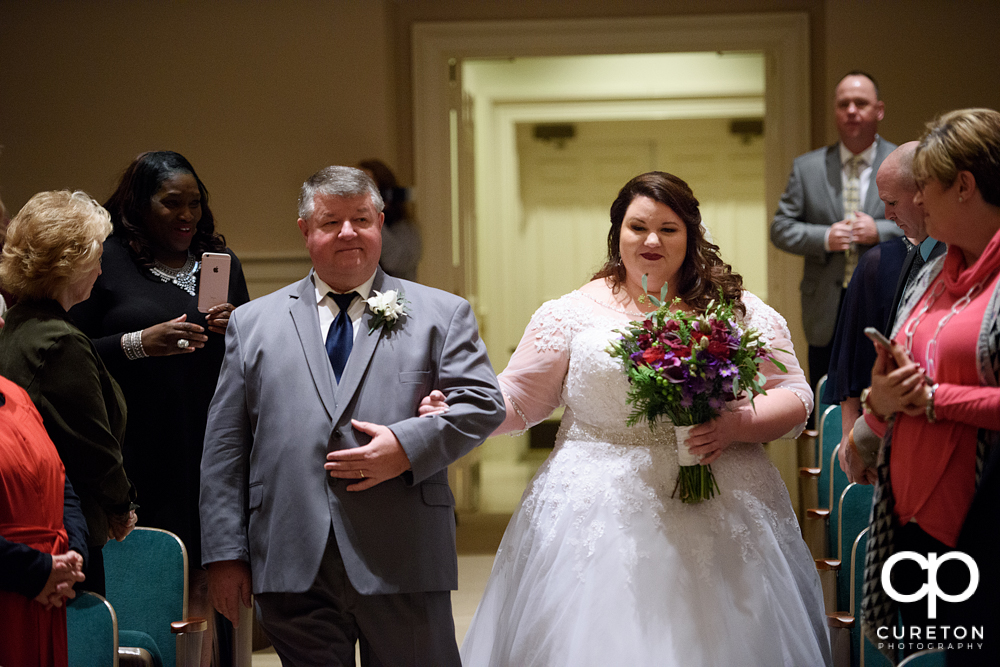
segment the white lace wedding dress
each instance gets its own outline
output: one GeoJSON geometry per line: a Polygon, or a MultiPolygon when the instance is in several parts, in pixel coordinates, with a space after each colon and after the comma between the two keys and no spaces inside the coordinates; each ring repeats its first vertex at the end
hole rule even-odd
{"type": "MultiPolygon", "coordinates": [[[[460,651],[465,667],[706,666],[812,667],[831,664],[821,589],[813,561],[802,539],[785,485],[760,444],[732,444],[712,466],[722,495],[691,506],[671,497],[678,471],[673,431],[668,422],[653,433],[645,422],[628,429],[627,380],[618,361],[605,352],[615,332],[635,317],[577,291],[543,305],[533,317],[501,380],[510,400],[528,424],[538,423],[560,404],[567,406],[553,452],[529,485],[501,543],[486,590],[460,651]]],[[[781,315],[747,292],[745,324],[762,331],[774,347],[792,350],[787,327],[781,315]]],[[[811,410],[811,393],[794,356],[781,354],[787,374],[768,362],[766,390],[789,389],[811,410]]]]}

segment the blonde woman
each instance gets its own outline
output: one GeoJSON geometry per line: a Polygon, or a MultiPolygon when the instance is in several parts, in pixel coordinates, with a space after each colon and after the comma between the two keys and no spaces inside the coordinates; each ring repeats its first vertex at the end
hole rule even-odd
{"type": "MultiPolygon", "coordinates": [[[[957,625],[987,627],[982,648],[949,657],[949,664],[996,664],[1000,658],[1000,613],[996,604],[999,578],[990,566],[1000,545],[996,507],[1000,433],[1000,113],[990,109],[963,109],[946,113],[931,122],[917,149],[913,168],[919,189],[913,201],[924,210],[927,233],[948,244],[947,254],[926,265],[902,299],[892,338],[892,350],[879,350],[872,374],[872,387],[865,400],[866,420],[876,433],[884,433],[865,575],[865,630],[878,646],[880,627],[896,628],[896,600],[885,593],[883,563],[894,551],[944,555],[956,550],[972,556],[979,564],[981,578],[974,596],[961,604],[943,604],[942,613],[962,620],[930,617],[928,607],[917,602],[900,602],[897,607],[904,626],[926,628],[926,632],[957,625]]],[[[891,570],[890,582],[899,595],[912,595],[926,580],[916,561],[908,559],[891,570]]],[[[949,562],[937,574],[941,589],[955,595],[970,586],[969,569],[949,562]]],[[[917,649],[911,641],[903,648],[906,654],[917,649]]]]}
{"type": "Polygon", "coordinates": [[[101,548],[110,537],[123,540],[135,524],[134,491],[123,469],[121,443],[125,431],[126,411],[122,392],[105,367],[89,338],[72,323],[66,311],[88,297],[101,268],[102,243],[112,230],[108,214],[97,202],[83,192],[57,191],[40,193],[31,198],[9,225],[0,263],[0,283],[19,300],[6,314],[6,325],[0,331],[0,373],[26,390],[43,418],[43,423],[64,464],[67,475],[80,498],[89,533],[89,558],[84,568],[85,581],[81,587],[104,594],[104,575],[101,548]]]}

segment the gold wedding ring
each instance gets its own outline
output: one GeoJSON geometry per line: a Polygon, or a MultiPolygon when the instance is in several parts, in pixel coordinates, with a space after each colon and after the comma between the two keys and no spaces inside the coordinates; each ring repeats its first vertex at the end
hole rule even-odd
{"type": "Polygon", "coordinates": [[[359,470],[360,476],[361,479],[365,479],[365,474],[363,470],[359,470]]]}

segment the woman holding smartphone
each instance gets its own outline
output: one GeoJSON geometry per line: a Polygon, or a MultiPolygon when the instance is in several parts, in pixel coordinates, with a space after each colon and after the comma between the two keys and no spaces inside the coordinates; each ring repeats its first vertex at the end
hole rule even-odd
{"type": "MultiPolygon", "coordinates": [[[[872,387],[865,400],[866,420],[878,433],[880,423],[885,433],[879,459],[875,506],[865,571],[865,631],[874,634],[881,627],[896,624],[895,615],[887,613],[894,601],[882,592],[882,567],[877,557],[908,551],[924,555],[961,551],[977,558],[982,578],[975,596],[967,602],[977,626],[989,625],[986,634],[991,659],[975,664],[995,664],[1000,654],[997,598],[999,577],[986,564],[997,556],[979,540],[996,540],[996,509],[987,498],[996,496],[996,458],[1000,438],[1000,112],[988,109],[964,109],[944,114],[930,124],[917,149],[913,167],[919,189],[913,202],[923,207],[928,234],[948,244],[947,254],[927,264],[903,298],[889,350],[880,344],[872,375],[872,387]]],[[[891,569],[891,582],[898,594],[913,594],[928,580],[916,561],[908,560],[891,569]]],[[[926,600],[899,604],[904,627],[956,625],[953,621],[929,618],[926,600]]],[[[969,582],[968,569],[943,567],[938,573],[939,586],[953,595],[962,591],[969,582]]],[[[950,603],[941,610],[949,614],[963,608],[950,603]]]]}
{"type": "MultiPolygon", "coordinates": [[[[224,354],[224,335],[232,309],[250,300],[240,263],[216,231],[206,189],[189,162],[178,153],[165,151],[141,153],[123,173],[117,188],[104,205],[111,217],[114,231],[104,244],[103,267],[90,298],[70,311],[80,328],[91,337],[105,364],[121,386],[128,408],[128,426],[124,441],[124,462],[138,491],[143,525],[166,529],[178,534],[187,547],[191,568],[190,615],[212,618],[201,561],[198,506],[201,455],[209,402],[213,395],[224,354]],[[202,255],[207,252],[227,254],[231,259],[227,302],[199,313],[198,304],[202,255]]],[[[213,642],[205,641],[206,652],[213,642]]]]}

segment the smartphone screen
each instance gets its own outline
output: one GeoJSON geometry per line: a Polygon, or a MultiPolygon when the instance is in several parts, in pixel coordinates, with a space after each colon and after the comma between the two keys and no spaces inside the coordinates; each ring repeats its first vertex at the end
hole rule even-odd
{"type": "Polygon", "coordinates": [[[231,256],[224,253],[207,253],[202,254],[200,277],[198,292],[198,310],[204,313],[214,306],[228,302],[228,292],[231,256]]]}

